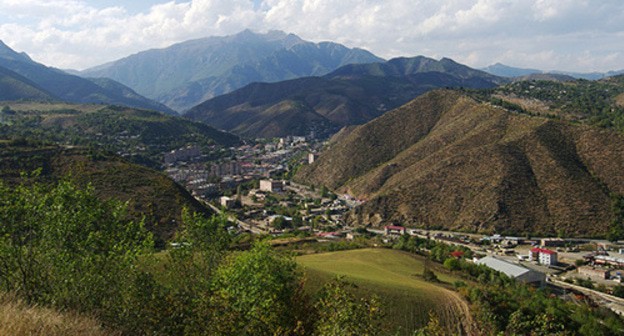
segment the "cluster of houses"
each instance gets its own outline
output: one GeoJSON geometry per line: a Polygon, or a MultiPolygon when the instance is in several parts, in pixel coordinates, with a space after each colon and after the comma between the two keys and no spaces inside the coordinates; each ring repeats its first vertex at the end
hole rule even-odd
{"type": "Polygon", "coordinates": [[[163,159],[167,175],[185,187],[197,197],[210,198],[215,197],[227,189],[234,188],[239,184],[258,178],[266,178],[285,171],[288,167],[287,162],[295,155],[302,152],[309,152],[310,145],[306,141],[306,137],[289,137],[280,139],[275,142],[246,145],[226,150],[225,158],[215,161],[207,155],[202,154],[200,147],[194,145],[190,145],[165,153],[163,159]]]}
{"type": "Polygon", "coordinates": [[[202,155],[200,148],[197,146],[189,145],[181,148],[176,149],[164,154],[164,160],[165,164],[172,164],[179,161],[187,161],[198,158],[202,155]]]}

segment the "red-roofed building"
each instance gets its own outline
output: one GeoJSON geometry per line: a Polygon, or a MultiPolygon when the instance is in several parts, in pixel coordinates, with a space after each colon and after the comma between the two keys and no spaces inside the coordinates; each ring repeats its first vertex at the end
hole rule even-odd
{"type": "Polygon", "coordinates": [[[450,253],[451,256],[455,258],[459,259],[463,257],[464,253],[465,252],[461,251],[457,250],[459,251],[454,251],[450,253]]]}
{"type": "Polygon", "coordinates": [[[402,226],[396,226],[390,225],[384,227],[384,234],[387,235],[401,235],[406,233],[406,228],[402,226]]]}
{"type": "Polygon", "coordinates": [[[548,249],[538,248],[534,248],[529,251],[529,260],[536,261],[544,265],[556,265],[558,261],[557,260],[557,252],[548,249]]]}
{"type": "Polygon", "coordinates": [[[340,238],[342,234],[339,232],[320,232],[316,234],[318,237],[327,238],[331,239],[340,238]]]}

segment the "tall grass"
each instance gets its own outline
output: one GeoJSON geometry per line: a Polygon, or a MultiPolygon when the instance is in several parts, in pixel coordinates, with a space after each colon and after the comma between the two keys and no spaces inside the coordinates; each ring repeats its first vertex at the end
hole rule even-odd
{"type": "Polygon", "coordinates": [[[88,336],[121,335],[118,333],[109,331],[104,329],[96,319],[70,312],[60,312],[52,309],[34,305],[30,305],[10,294],[4,293],[0,293],[0,335],[25,336],[41,335],[50,336],[88,336]]]}

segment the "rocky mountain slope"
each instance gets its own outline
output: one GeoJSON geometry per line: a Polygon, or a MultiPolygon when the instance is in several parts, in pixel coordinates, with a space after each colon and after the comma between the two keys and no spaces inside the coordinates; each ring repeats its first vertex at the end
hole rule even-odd
{"type": "Polygon", "coordinates": [[[624,135],[609,130],[567,123],[552,119],[519,114],[488,103],[483,103],[456,91],[441,90],[426,94],[366,124],[341,134],[313,165],[301,169],[295,178],[299,181],[327,186],[365,200],[348,218],[350,223],[379,225],[389,223],[400,223],[426,228],[441,228],[457,230],[519,234],[558,234],[584,236],[604,236],[614,215],[611,208],[611,197],[624,193],[624,135]]]}
{"type": "Polygon", "coordinates": [[[163,49],[148,50],[113,62],[85,70],[80,74],[90,77],[107,77],[127,85],[139,93],[163,103],[180,112],[184,111],[210,98],[227,93],[253,82],[274,82],[306,76],[316,76],[323,75],[344,65],[352,63],[369,63],[383,60],[364,50],[355,48],[351,49],[339,44],[330,42],[314,43],[305,41],[294,35],[276,31],[261,34],[246,30],[235,35],[219,37],[211,37],[183,42],[163,49]]]}

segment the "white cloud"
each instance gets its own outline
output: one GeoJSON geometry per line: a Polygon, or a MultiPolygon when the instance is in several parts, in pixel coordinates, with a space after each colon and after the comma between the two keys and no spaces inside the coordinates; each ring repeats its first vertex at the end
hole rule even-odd
{"type": "Polygon", "coordinates": [[[0,39],[20,51],[25,51],[38,61],[63,68],[83,68],[119,58],[145,49],[162,47],[189,39],[213,35],[224,35],[236,33],[246,28],[262,31],[280,29],[314,41],[329,40],[367,49],[383,57],[423,55],[433,57],[449,57],[473,66],[483,66],[499,61],[517,66],[584,71],[618,69],[624,68],[624,53],[620,52],[624,25],[624,3],[617,0],[531,0],[460,0],[438,1],[412,0],[264,0],[257,4],[252,0],[220,0],[166,1],[137,13],[118,6],[99,7],[80,0],[0,0],[0,39]]]}

